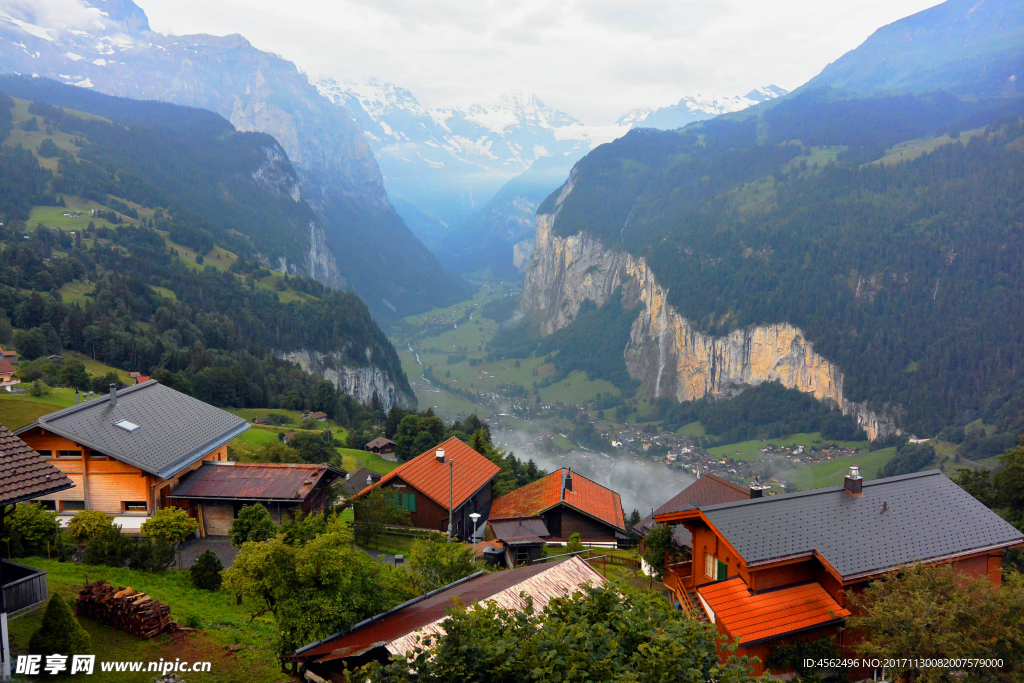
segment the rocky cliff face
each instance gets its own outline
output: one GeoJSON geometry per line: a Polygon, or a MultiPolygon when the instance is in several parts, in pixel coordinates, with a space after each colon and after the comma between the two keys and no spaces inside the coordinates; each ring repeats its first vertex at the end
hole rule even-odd
{"type": "MultiPolygon", "coordinates": [[[[718,338],[701,332],[668,303],[667,292],[658,283],[644,260],[606,246],[584,232],[565,238],[555,236],[552,229],[558,212],[538,215],[535,245],[520,305],[523,312],[538,321],[542,333],[548,335],[570,324],[586,300],[603,306],[618,288],[622,288],[623,308],[640,307],[623,354],[631,377],[641,381],[648,395],[686,401],[708,396],[729,396],[766,381],[778,381],[784,386],[802,391],[840,407],[844,414],[851,415],[872,439],[898,430],[891,419],[843,397],[843,375],[837,366],[816,352],[797,327],[784,323],[754,326],[718,338]]],[[[571,177],[556,204],[557,208],[574,187],[571,177]]]]}
{"type": "Polygon", "coordinates": [[[376,365],[354,366],[343,362],[339,353],[326,354],[318,351],[301,350],[277,353],[278,357],[298,364],[304,370],[334,383],[338,390],[365,404],[369,404],[375,392],[383,403],[385,412],[395,405],[404,408],[415,407],[415,399],[400,391],[388,377],[376,365]]]}

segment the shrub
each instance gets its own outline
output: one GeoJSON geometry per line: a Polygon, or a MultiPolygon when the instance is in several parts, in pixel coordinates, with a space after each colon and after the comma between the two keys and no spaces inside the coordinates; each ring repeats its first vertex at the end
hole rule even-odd
{"type": "Polygon", "coordinates": [[[251,541],[260,542],[268,540],[276,536],[277,530],[266,507],[261,504],[257,504],[243,506],[239,512],[238,516],[232,523],[230,531],[231,542],[236,547],[240,547],[246,542],[251,541]]]}
{"type": "Polygon", "coordinates": [[[665,552],[671,547],[672,537],[672,532],[668,525],[657,524],[644,536],[644,547],[643,558],[657,576],[663,575],[665,563],[665,552]]]}
{"type": "Polygon", "coordinates": [[[579,533],[572,533],[569,539],[566,548],[566,553],[578,552],[584,550],[584,547],[579,533]]]}
{"type": "Polygon", "coordinates": [[[34,397],[42,397],[50,394],[51,390],[49,386],[40,380],[36,380],[31,383],[29,390],[30,395],[34,397]]]}
{"type": "Polygon", "coordinates": [[[185,510],[173,506],[155,512],[150,520],[143,523],[140,530],[141,534],[157,543],[163,543],[173,545],[182,541],[198,529],[198,522],[190,517],[185,510]]]}
{"type": "Polygon", "coordinates": [[[221,586],[223,565],[217,555],[212,550],[206,550],[200,555],[189,569],[190,584],[197,589],[212,591],[219,590],[221,586]]]}
{"type": "Polygon", "coordinates": [[[82,544],[87,543],[104,531],[113,526],[113,517],[103,512],[94,510],[92,511],[81,511],[75,514],[69,522],[66,530],[68,535],[75,543],[82,544]]]}
{"type": "Polygon", "coordinates": [[[133,540],[122,533],[119,527],[111,526],[100,532],[87,543],[83,560],[86,564],[97,565],[104,565],[114,567],[123,567],[128,564],[132,553],[133,540]]]}
{"type": "Polygon", "coordinates": [[[89,652],[91,645],[90,636],[81,626],[75,618],[70,608],[58,593],[54,593],[49,600],[38,630],[32,634],[29,643],[29,653],[39,655],[61,654],[65,655],[84,654],[89,652]]]}
{"type": "Polygon", "coordinates": [[[14,556],[15,537],[20,547],[19,555],[46,555],[47,544],[54,545],[60,533],[60,529],[56,512],[47,510],[38,504],[23,504],[16,505],[13,512],[8,515],[5,522],[5,535],[11,542],[12,556],[14,556]]]}

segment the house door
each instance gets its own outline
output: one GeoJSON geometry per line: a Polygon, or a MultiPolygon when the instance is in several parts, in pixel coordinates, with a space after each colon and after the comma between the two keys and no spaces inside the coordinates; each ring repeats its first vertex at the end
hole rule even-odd
{"type": "Polygon", "coordinates": [[[718,559],[717,566],[717,580],[724,580],[728,578],[728,567],[726,563],[718,559]]]}

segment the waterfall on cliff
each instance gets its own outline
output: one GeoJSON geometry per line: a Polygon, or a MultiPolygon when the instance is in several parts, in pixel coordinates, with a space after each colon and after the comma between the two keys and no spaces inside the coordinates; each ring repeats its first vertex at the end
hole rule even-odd
{"type": "Polygon", "coordinates": [[[660,398],[660,385],[663,373],[666,363],[666,334],[668,327],[668,305],[666,300],[661,307],[659,342],[659,365],[656,380],[654,398],[660,398]]]}

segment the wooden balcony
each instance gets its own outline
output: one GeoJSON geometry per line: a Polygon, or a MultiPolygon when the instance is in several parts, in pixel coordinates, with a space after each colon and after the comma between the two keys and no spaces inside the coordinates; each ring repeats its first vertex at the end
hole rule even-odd
{"type": "Polygon", "coordinates": [[[43,602],[48,598],[47,576],[45,571],[3,560],[2,574],[6,610],[10,615],[24,609],[43,602]]]}
{"type": "Polygon", "coordinates": [[[670,589],[685,611],[691,611],[694,606],[690,597],[693,587],[692,561],[666,564],[663,584],[670,589]]]}

